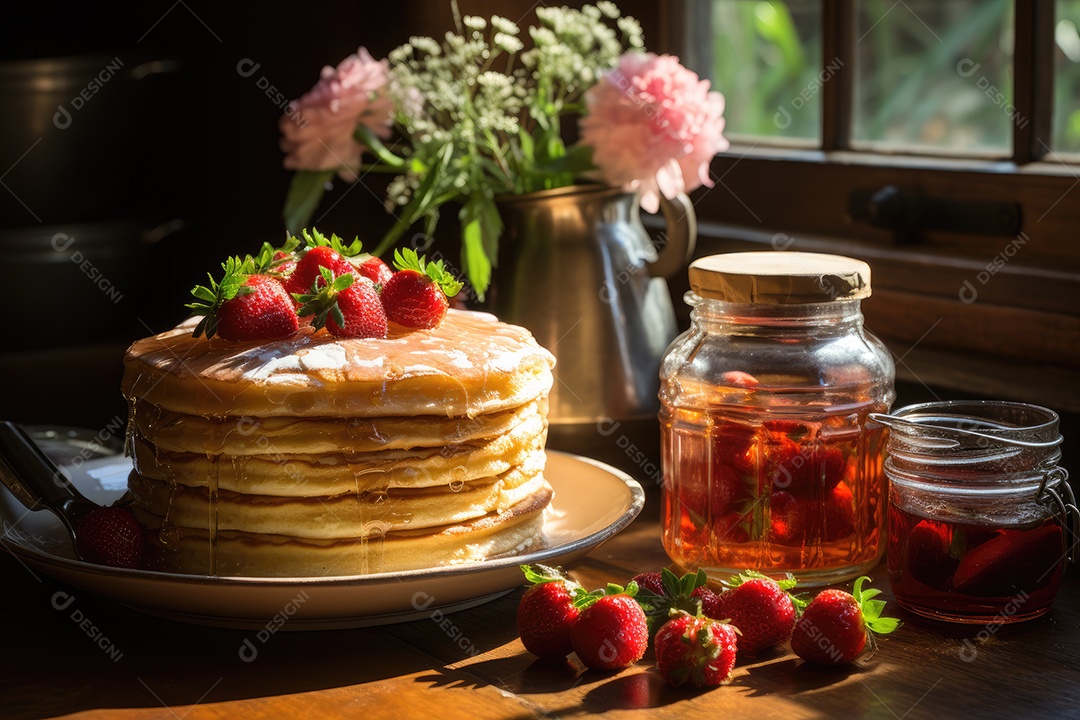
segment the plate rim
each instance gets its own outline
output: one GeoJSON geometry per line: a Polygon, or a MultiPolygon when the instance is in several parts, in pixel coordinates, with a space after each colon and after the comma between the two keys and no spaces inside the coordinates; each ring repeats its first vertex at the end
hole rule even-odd
{"type": "Polygon", "coordinates": [[[300,586],[323,587],[352,587],[377,586],[392,581],[396,583],[455,576],[488,571],[493,572],[511,567],[540,562],[555,556],[572,555],[587,547],[590,551],[628,527],[640,514],[644,506],[645,492],[640,483],[627,473],[599,460],[563,451],[548,449],[547,454],[558,456],[566,461],[583,463],[595,467],[621,482],[630,493],[629,506],[614,522],[584,537],[531,553],[503,557],[451,566],[359,575],[264,577],[198,575],[149,570],[108,567],[55,555],[11,539],[6,530],[0,536],[0,545],[17,557],[70,572],[141,582],[175,582],[220,588],[229,587],[279,587],[300,586]]]}

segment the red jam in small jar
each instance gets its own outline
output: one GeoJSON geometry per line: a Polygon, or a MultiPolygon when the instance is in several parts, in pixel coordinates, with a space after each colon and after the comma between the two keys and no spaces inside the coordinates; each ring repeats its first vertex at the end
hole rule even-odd
{"type": "Polygon", "coordinates": [[[1057,594],[1071,547],[1070,522],[1075,522],[1075,505],[1065,471],[1057,466],[1061,454],[1057,415],[1048,409],[1016,402],[932,402],[905,408],[883,421],[891,425],[886,472],[891,482],[887,562],[892,589],[897,602],[910,611],[928,618],[974,624],[1019,622],[1047,613],[1057,594]]]}

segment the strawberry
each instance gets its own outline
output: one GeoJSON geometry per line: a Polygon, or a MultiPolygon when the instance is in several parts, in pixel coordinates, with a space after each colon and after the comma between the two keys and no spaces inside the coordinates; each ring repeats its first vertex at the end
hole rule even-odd
{"type": "Polygon", "coordinates": [[[283,284],[292,274],[295,270],[297,264],[292,255],[286,253],[281,251],[276,251],[273,257],[279,275],[279,279],[283,284]]]}
{"type": "Polygon", "coordinates": [[[693,615],[704,614],[713,618],[718,601],[718,595],[706,586],[707,576],[704,570],[686,574],[680,578],[665,567],[661,572],[647,572],[634,577],[632,581],[639,589],[634,597],[645,610],[651,634],[666,621],[674,610],[687,612],[693,615]]]}
{"type": "Polygon", "coordinates": [[[292,274],[285,283],[285,289],[292,295],[304,293],[311,289],[312,285],[320,280],[320,268],[327,268],[336,276],[341,276],[349,274],[353,271],[353,266],[336,251],[326,246],[319,246],[310,249],[300,258],[292,274]]]}
{"type": "Polygon", "coordinates": [[[808,445],[804,446],[785,433],[768,432],[766,443],[766,478],[775,490],[803,493],[811,491],[815,481],[815,471],[812,448],[808,445]]]}
{"type": "Polygon", "coordinates": [[[712,537],[714,542],[722,546],[742,544],[750,541],[750,531],[754,517],[752,512],[741,513],[737,511],[731,511],[715,519],[712,526],[713,533],[712,537]]]}
{"type": "MultiPolygon", "coordinates": [[[[903,547],[899,547],[900,557],[890,556],[890,571],[910,574],[912,578],[934,589],[945,591],[950,590],[949,583],[960,562],[950,553],[952,538],[949,526],[944,523],[928,519],[924,519],[917,522],[908,534],[903,547]]],[[[895,527],[902,527],[903,519],[898,517],[894,506],[890,511],[890,523],[895,523],[895,527]]],[[[889,543],[892,551],[894,543],[889,543]]]]}
{"type": "Polygon", "coordinates": [[[537,565],[539,572],[524,564],[521,569],[529,582],[533,584],[522,597],[517,612],[517,626],[523,644],[528,651],[540,657],[549,658],[566,657],[573,649],[570,637],[571,628],[577,621],[581,613],[580,609],[574,605],[574,600],[586,593],[580,586],[562,575],[559,571],[542,565],[537,565]]]}
{"type": "Polygon", "coordinates": [[[849,486],[844,482],[840,482],[827,493],[824,506],[824,523],[822,533],[822,539],[828,542],[848,539],[854,534],[855,514],[855,503],[853,493],[849,486]]]}
{"type": "Polygon", "coordinates": [[[639,593],[635,596],[640,599],[646,592],[659,596],[665,596],[665,591],[662,572],[653,571],[636,575],[632,580],[639,586],[639,593]]]}
{"type": "Polygon", "coordinates": [[[814,521],[812,509],[808,502],[800,500],[786,491],[776,491],[770,495],[770,516],[769,539],[773,542],[784,545],[793,546],[798,546],[810,535],[814,521]]]}
{"type": "Polygon", "coordinates": [[[719,611],[719,595],[711,589],[705,586],[696,588],[692,594],[692,597],[700,601],[702,614],[712,618],[717,618],[719,611]]]}
{"type": "Polygon", "coordinates": [[[88,562],[120,568],[139,568],[144,552],[144,542],[143,529],[129,510],[119,507],[99,507],[78,518],[76,522],[76,544],[80,558],[88,562]]]}
{"type": "Polygon", "coordinates": [[[707,613],[711,618],[728,620],[740,630],[739,652],[751,655],[785,641],[791,634],[796,621],[798,609],[806,603],[795,598],[788,592],[797,582],[791,574],[779,582],[759,573],[748,570],[724,582],[730,588],[719,595],[717,606],[713,613],[707,613]]]}
{"type": "Polygon", "coordinates": [[[738,643],[736,629],[731,625],[707,618],[693,616],[681,611],[661,627],[656,636],[655,647],[658,671],[672,686],[677,687],[689,683],[696,687],[712,687],[731,682],[738,643]]]}
{"type": "Polygon", "coordinates": [[[855,581],[852,594],[836,589],[823,590],[808,604],[793,630],[791,641],[792,650],[805,661],[822,665],[843,665],[851,662],[861,655],[866,646],[868,638],[873,642],[871,633],[888,634],[900,626],[900,620],[880,616],[886,602],[873,599],[881,591],[873,588],[862,589],[863,582],[871,579],[864,576],[855,581]]]}
{"type": "Polygon", "coordinates": [[[394,264],[399,270],[384,285],[381,297],[388,318],[394,322],[405,327],[430,329],[436,327],[444,316],[449,305],[448,296],[456,295],[463,285],[445,269],[441,260],[434,263],[428,263],[411,248],[403,251],[396,250],[394,264]]]}
{"type": "Polygon", "coordinates": [[[244,284],[244,288],[251,287],[254,291],[246,293],[242,291],[234,298],[223,303],[217,315],[218,331],[226,340],[241,341],[286,339],[298,332],[299,322],[292,301],[280,283],[273,278],[263,275],[251,275],[244,284]]]}
{"type": "Polygon", "coordinates": [[[1033,529],[998,529],[987,540],[976,545],[969,536],[968,542],[972,545],[960,560],[952,579],[953,589],[966,594],[984,597],[1004,597],[1015,596],[1023,590],[1041,586],[1050,576],[1055,563],[1059,563],[1065,550],[1063,528],[1054,520],[1047,520],[1044,524],[1033,529]]]}
{"type": "Polygon", "coordinates": [[[731,468],[720,464],[714,464],[711,482],[707,477],[684,475],[681,479],[681,488],[675,499],[679,504],[681,513],[687,514],[694,524],[704,525],[708,517],[718,518],[728,511],[743,491],[743,483],[731,468]]]}
{"type": "Polygon", "coordinates": [[[817,467],[815,477],[819,479],[826,491],[832,489],[845,478],[849,466],[841,448],[834,445],[825,445],[816,459],[817,467]]]}
{"type": "Polygon", "coordinates": [[[753,388],[759,385],[759,380],[751,374],[741,371],[728,371],[721,374],[721,382],[729,386],[744,388],[753,388]]]}
{"type": "Polygon", "coordinates": [[[811,433],[811,427],[803,422],[796,420],[778,418],[766,420],[762,423],[763,428],[770,433],[773,439],[781,437],[786,437],[795,442],[800,442],[811,433]]]}
{"type": "Polygon", "coordinates": [[[328,239],[314,227],[310,233],[305,229],[302,233],[307,249],[297,263],[291,275],[285,282],[286,289],[290,295],[308,293],[314,283],[319,282],[321,277],[320,268],[325,267],[332,271],[335,277],[355,272],[356,268],[347,258],[355,256],[361,252],[362,246],[358,238],[348,245],[334,233],[328,239]]]}
{"type": "Polygon", "coordinates": [[[226,340],[245,341],[286,339],[297,332],[299,324],[291,299],[278,282],[268,275],[252,274],[254,267],[253,259],[249,256],[244,259],[232,257],[222,264],[224,275],[220,284],[210,277],[210,286],[197,286],[191,293],[200,301],[186,305],[196,314],[204,316],[194,330],[193,337],[205,334],[209,339],[220,333],[226,340]]]}
{"type": "Polygon", "coordinates": [[[394,273],[385,262],[378,257],[366,253],[350,259],[350,261],[354,266],[360,275],[369,279],[377,285],[384,286],[390,279],[394,273]]]}
{"type": "Polygon", "coordinates": [[[757,457],[757,440],[755,430],[748,426],[731,422],[718,424],[712,428],[712,449],[714,466],[718,463],[731,469],[736,476],[756,475],[757,457]]]}
{"type": "Polygon", "coordinates": [[[303,317],[312,316],[312,326],[317,330],[325,326],[331,334],[338,337],[383,338],[387,337],[388,323],[375,285],[368,279],[348,273],[336,277],[329,268],[319,267],[320,279],[313,283],[310,292],[293,296],[300,305],[299,315],[303,317]]]}
{"type": "Polygon", "coordinates": [[[625,588],[611,583],[604,591],[596,591],[577,604],[586,606],[570,631],[572,647],[581,661],[589,668],[607,670],[620,669],[640,660],[647,648],[649,636],[646,615],[634,597],[638,589],[636,583],[632,582],[625,588]]]}

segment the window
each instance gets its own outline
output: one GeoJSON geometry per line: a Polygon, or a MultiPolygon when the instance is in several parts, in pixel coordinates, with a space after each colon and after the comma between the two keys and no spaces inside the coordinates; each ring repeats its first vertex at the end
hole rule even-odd
{"type": "Polygon", "coordinates": [[[868,326],[894,349],[900,378],[970,392],[1043,402],[1065,410],[1080,410],[1080,142],[1080,1],[976,0],[668,0],[666,46],[725,93],[731,149],[715,158],[712,170],[715,187],[695,196],[700,228],[699,253],[768,248],[842,253],[866,259],[874,269],[874,296],[865,305],[868,326]]]}

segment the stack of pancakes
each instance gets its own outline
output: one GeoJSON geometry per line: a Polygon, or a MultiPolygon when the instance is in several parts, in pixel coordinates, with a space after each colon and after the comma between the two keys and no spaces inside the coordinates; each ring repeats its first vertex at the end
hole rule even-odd
{"type": "Polygon", "coordinates": [[[247,344],[192,337],[193,320],[168,332],[136,342],[126,354],[123,391],[130,404],[128,443],[136,465],[129,481],[131,509],[147,530],[156,564],[167,570],[203,574],[262,576],[321,576],[387,572],[465,562],[537,547],[552,490],[544,478],[547,398],[554,359],[527,331],[485,314],[451,310],[435,330],[393,331],[388,339],[343,339],[305,329],[289,340],[247,344]]]}

